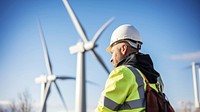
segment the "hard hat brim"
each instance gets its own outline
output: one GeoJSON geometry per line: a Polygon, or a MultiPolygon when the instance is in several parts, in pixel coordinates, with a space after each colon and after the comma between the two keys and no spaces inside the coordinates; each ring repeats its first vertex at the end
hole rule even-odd
{"type": "Polygon", "coordinates": [[[111,46],[108,46],[106,50],[108,53],[111,53],[111,46]]]}
{"type": "Polygon", "coordinates": [[[123,42],[127,42],[125,40],[121,39],[122,40],[117,40],[117,41],[109,45],[106,50],[108,53],[111,53],[111,50],[113,46],[117,44],[123,42]]]}

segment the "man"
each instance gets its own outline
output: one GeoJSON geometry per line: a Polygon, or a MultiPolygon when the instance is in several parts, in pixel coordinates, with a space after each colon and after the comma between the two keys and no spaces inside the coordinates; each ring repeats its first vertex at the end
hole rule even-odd
{"type": "Polygon", "coordinates": [[[144,77],[148,79],[149,83],[154,83],[154,85],[151,85],[157,90],[156,86],[155,88],[155,83],[157,83],[157,79],[160,75],[159,74],[156,70],[154,70],[152,61],[149,55],[140,53],[139,50],[141,49],[142,41],[142,40],[138,31],[135,27],[129,24],[124,24],[115,29],[111,37],[111,39],[109,47],[107,48],[107,52],[111,53],[112,55],[110,62],[112,62],[114,66],[114,69],[110,74],[106,82],[105,88],[102,93],[98,106],[96,109],[96,112],[111,112],[115,111],[126,112],[145,112],[146,101],[145,97],[146,85],[144,77]]]}

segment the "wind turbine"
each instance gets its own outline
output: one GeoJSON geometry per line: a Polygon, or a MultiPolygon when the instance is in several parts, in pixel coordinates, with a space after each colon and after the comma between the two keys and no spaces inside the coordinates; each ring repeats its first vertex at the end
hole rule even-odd
{"type": "Polygon", "coordinates": [[[46,44],[43,32],[39,19],[38,20],[38,25],[40,36],[42,43],[44,56],[47,70],[48,74],[46,75],[42,75],[39,77],[35,79],[36,83],[41,83],[41,108],[40,112],[46,112],[46,105],[47,99],[50,93],[51,82],[52,84],[52,81],[55,85],[61,99],[66,110],[67,112],[67,109],[66,104],[59,88],[56,82],[56,80],[62,80],[71,79],[75,80],[75,78],[74,77],[62,76],[58,76],[54,75],[52,70],[52,66],[49,56],[46,44]]]}
{"type": "Polygon", "coordinates": [[[77,67],[76,84],[76,105],[76,112],[86,112],[86,103],[85,80],[85,53],[86,51],[90,51],[92,55],[96,58],[106,71],[109,75],[109,71],[103,62],[103,61],[95,51],[94,48],[96,47],[96,43],[95,43],[105,29],[114,19],[115,18],[112,18],[103,25],[96,33],[91,41],[88,41],[88,40],[83,28],[75,15],[70,5],[67,0],[63,0],[63,2],[69,14],[74,25],[82,40],[75,45],[69,48],[71,54],[73,54],[77,53],[77,67]]]}
{"type": "Polygon", "coordinates": [[[196,71],[196,67],[198,64],[199,79],[200,77],[200,63],[198,63],[192,62],[192,69],[193,79],[194,93],[194,100],[195,112],[199,112],[200,110],[199,94],[199,91],[198,88],[199,90],[198,85],[196,71]]]}

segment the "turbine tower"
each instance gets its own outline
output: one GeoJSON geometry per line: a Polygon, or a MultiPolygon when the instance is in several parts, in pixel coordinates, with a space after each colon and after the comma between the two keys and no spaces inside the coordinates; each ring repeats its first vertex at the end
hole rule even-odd
{"type": "Polygon", "coordinates": [[[88,41],[88,39],[81,24],[76,16],[67,0],[63,0],[63,2],[69,14],[74,25],[82,40],[75,45],[69,48],[71,54],[73,54],[77,53],[77,66],[76,83],[76,105],[75,103],[76,108],[75,112],[86,112],[86,103],[85,80],[85,53],[86,51],[90,51],[92,55],[96,58],[106,71],[109,75],[109,71],[103,62],[103,61],[95,51],[94,48],[96,47],[96,43],[95,43],[105,29],[114,19],[115,18],[112,18],[103,25],[96,33],[91,41],[88,41]]]}
{"type": "Polygon", "coordinates": [[[195,112],[200,112],[200,108],[199,95],[199,91],[198,88],[199,90],[198,86],[197,77],[196,69],[196,65],[198,65],[199,77],[200,79],[200,63],[198,63],[192,62],[192,69],[193,79],[194,93],[194,102],[195,112]]]}
{"type": "Polygon", "coordinates": [[[56,80],[62,80],[71,79],[75,80],[75,78],[73,77],[63,76],[59,76],[53,75],[52,66],[49,56],[45,40],[41,25],[39,19],[38,20],[38,27],[40,35],[40,36],[42,43],[43,50],[46,66],[48,74],[46,75],[42,75],[39,77],[35,79],[36,84],[37,83],[41,83],[41,108],[40,112],[46,112],[46,104],[48,97],[50,93],[51,82],[52,84],[52,81],[55,85],[61,99],[66,110],[67,112],[67,109],[66,104],[59,88],[56,82],[56,80]]]}

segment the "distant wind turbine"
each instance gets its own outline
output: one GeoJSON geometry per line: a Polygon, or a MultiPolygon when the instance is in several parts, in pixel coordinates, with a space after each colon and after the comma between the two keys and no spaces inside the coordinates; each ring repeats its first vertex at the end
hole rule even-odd
{"type": "Polygon", "coordinates": [[[198,91],[199,87],[198,89],[199,84],[198,86],[199,82],[197,82],[197,78],[196,67],[198,64],[199,79],[200,77],[200,63],[198,63],[192,62],[192,69],[193,79],[194,93],[194,102],[195,112],[200,112],[200,108],[199,93],[199,89],[198,91]]]}
{"type": "Polygon", "coordinates": [[[42,75],[39,77],[35,79],[36,83],[41,83],[41,108],[40,112],[46,112],[46,104],[48,97],[50,93],[51,82],[52,84],[52,81],[55,85],[61,99],[66,110],[67,112],[67,107],[63,97],[59,88],[56,82],[56,80],[62,80],[71,79],[75,80],[75,77],[62,76],[58,76],[54,75],[52,70],[52,66],[49,56],[46,44],[43,32],[39,19],[37,20],[38,24],[38,27],[40,35],[40,36],[42,43],[43,51],[46,65],[47,71],[48,74],[46,75],[42,75]]]}
{"type": "Polygon", "coordinates": [[[96,42],[102,33],[107,27],[114,19],[115,18],[112,18],[103,25],[96,33],[91,41],[88,41],[88,39],[81,24],[76,16],[67,0],[63,0],[63,2],[69,14],[74,25],[82,40],[82,41],[77,43],[76,45],[69,48],[71,54],[77,53],[77,67],[76,84],[76,112],[86,112],[86,103],[85,80],[85,53],[86,51],[90,51],[91,53],[98,61],[103,67],[109,75],[109,71],[108,69],[105,65],[103,61],[100,57],[95,51],[94,49],[96,46],[96,42]]]}

